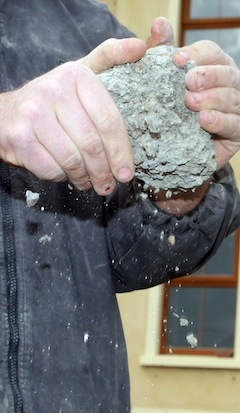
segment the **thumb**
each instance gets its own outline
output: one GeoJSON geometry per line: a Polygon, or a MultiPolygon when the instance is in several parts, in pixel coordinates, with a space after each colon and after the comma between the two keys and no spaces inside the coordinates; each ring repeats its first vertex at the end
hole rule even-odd
{"type": "Polygon", "coordinates": [[[140,39],[134,38],[128,38],[124,39],[109,39],[102,43],[86,56],[78,61],[90,68],[93,72],[97,74],[112,67],[116,65],[135,62],[142,58],[146,51],[146,43],[140,39]]]}
{"type": "Polygon", "coordinates": [[[162,17],[157,17],[152,24],[151,29],[151,33],[147,40],[147,46],[148,48],[158,46],[162,44],[170,45],[174,45],[174,34],[173,29],[170,23],[166,18],[162,17]]]}

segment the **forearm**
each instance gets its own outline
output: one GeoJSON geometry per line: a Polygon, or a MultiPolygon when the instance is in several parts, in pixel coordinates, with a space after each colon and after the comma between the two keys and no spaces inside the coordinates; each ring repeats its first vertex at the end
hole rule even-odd
{"type": "Polygon", "coordinates": [[[119,186],[119,190],[107,200],[106,209],[106,229],[115,285],[117,291],[129,291],[135,289],[151,287],[173,278],[193,272],[216,252],[224,237],[239,227],[240,221],[240,198],[230,166],[227,166],[215,174],[204,198],[204,192],[198,196],[199,206],[189,200],[188,209],[193,208],[191,213],[180,216],[164,212],[160,207],[156,208],[153,202],[138,195],[136,197],[130,186],[119,186]],[[204,199],[200,203],[201,195],[204,199]]]}

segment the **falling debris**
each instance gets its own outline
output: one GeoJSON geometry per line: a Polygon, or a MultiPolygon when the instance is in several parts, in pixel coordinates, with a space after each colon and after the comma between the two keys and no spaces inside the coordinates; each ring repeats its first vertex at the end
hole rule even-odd
{"type": "Polygon", "coordinates": [[[172,312],[172,315],[177,318],[179,319],[179,323],[181,327],[186,327],[190,324],[189,323],[188,319],[184,316],[178,316],[180,315],[176,312],[172,312]]]}
{"type": "Polygon", "coordinates": [[[89,334],[90,333],[86,332],[85,331],[83,339],[84,343],[87,343],[89,339],[89,334]]]}
{"type": "Polygon", "coordinates": [[[181,317],[179,321],[181,327],[187,327],[189,324],[189,322],[187,318],[183,317],[181,317]]]}
{"type": "Polygon", "coordinates": [[[160,234],[160,238],[162,242],[164,239],[164,231],[161,231],[160,234]]]}
{"type": "Polygon", "coordinates": [[[50,236],[46,234],[47,235],[42,236],[39,240],[39,243],[44,244],[50,242],[52,238],[50,237],[52,236],[50,236]]]}
{"type": "Polygon", "coordinates": [[[40,197],[39,193],[35,192],[30,191],[32,190],[27,190],[25,194],[26,198],[27,205],[28,207],[32,207],[39,201],[39,197],[40,197]]]}
{"type": "Polygon", "coordinates": [[[194,335],[193,333],[189,333],[186,337],[187,342],[190,344],[191,348],[196,348],[198,344],[198,340],[197,339],[194,335]]]}
{"type": "Polygon", "coordinates": [[[176,243],[175,235],[171,234],[173,235],[169,235],[168,240],[168,241],[173,247],[176,243]]]}
{"type": "Polygon", "coordinates": [[[148,197],[147,193],[141,192],[140,195],[143,199],[149,198],[148,197]]]}

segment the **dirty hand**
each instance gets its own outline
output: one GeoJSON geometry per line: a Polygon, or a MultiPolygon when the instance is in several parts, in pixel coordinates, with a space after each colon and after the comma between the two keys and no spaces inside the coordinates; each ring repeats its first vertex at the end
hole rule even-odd
{"type": "Polygon", "coordinates": [[[228,55],[215,43],[211,41],[199,41],[191,45],[180,48],[174,57],[174,63],[181,67],[185,65],[188,60],[195,60],[198,66],[190,70],[186,76],[186,84],[188,91],[185,97],[186,105],[192,110],[199,112],[199,123],[205,130],[214,135],[215,139],[216,161],[219,168],[223,166],[237,152],[240,147],[240,72],[232,58],[228,55]]]}
{"type": "MultiPolygon", "coordinates": [[[[0,94],[0,158],[10,164],[17,166],[24,167],[41,179],[59,182],[68,179],[79,189],[85,190],[93,186],[97,193],[101,195],[107,195],[112,192],[115,186],[115,180],[122,182],[128,182],[134,177],[134,166],[133,155],[124,121],[109,93],[98,78],[96,74],[113,66],[139,60],[145,53],[148,46],[145,42],[139,39],[132,38],[123,40],[111,39],[106,41],[95,49],[86,57],[75,62],[66,63],[42,76],[37,78],[14,91],[0,94]]],[[[150,44],[153,37],[163,41],[172,34],[169,23],[166,28],[165,19],[154,24],[153,34],[149,39],[150,44]],[[161,38],[161,26],[164,26],[164,32],[161,38]]]]}
{"type": "MultiPolygon", "coordinates": [[[[0,94],[0,157],[6,162],[16,166],[25,167],[41,179],[51,180],[56,182],[68,179],[80,189],[86,189],[90,186],[89,179],[97,192],[101,195],[105,195],[113,190],[115,179],[124,182],[129,181],[134,175],[133,157],[124,122],[110,95],[95,74],[86,65],[87,59],[67,63],[31,81],[15,91],[0,94]]],[[[107,41],[94,51],[92,58],[106,69],[114,64],[137,60],[145,53],[146,47],[145,43],[137,39],[107,41]]]]}

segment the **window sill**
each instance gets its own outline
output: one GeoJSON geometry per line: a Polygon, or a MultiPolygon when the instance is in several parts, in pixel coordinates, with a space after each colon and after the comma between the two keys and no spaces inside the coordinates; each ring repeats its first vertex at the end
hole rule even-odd
{"type": "Polygon", "coordinates": [[[162,285],[149,289],[148,294],[148,313],[147,317],[146,340],[145,352],[140,359],[140,365],[147,367],[180,367],[185,368],[230,369],[240,369],[240,292],[238,291],[237,307],[236,311],[237,317],[235,329],[234,357],[224,357],[200,355],[159,354],[160,342],[161,336],[160,338],[159,326],[161,325],[162,313],[162,307],[163,287],[162,285]]]}
{"type": "Polygon", "coordinates": [[[187,355],[189,356],[181,355],[154,355],[146,354],[141,357],[140,362],[141,365],[147,367],[173,367],[198,368],[229,369],[240,369],[240,359],[232,358],[228,358],[209,356],[203,356],[199,355],[197,356],[187,355]]]}
{"type": "Polygon", "coordinates": [[[215,411],[211,410],[191,410],[191,411],[187,409],[173,409],[163,408],[155,409],[137,408],[133,408],[131,411],[131,413],[222,413],[218,410],[219,411],[213,410],[215,411]]]}

